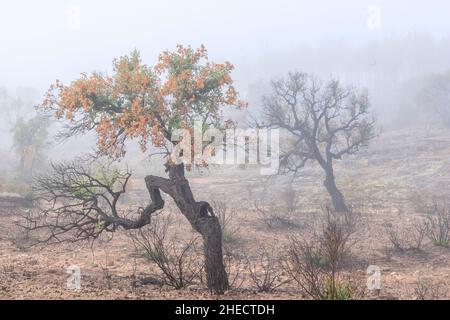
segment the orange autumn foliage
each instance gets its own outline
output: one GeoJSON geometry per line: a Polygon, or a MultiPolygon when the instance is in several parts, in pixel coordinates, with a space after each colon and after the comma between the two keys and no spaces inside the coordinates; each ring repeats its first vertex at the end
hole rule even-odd
{"type": "Polygon", "coordinates": [[[216,122],[221,118],[220,108],[224,106],[245,107],[245,103],[239,99],[230,74],[234,67],[230,62],[219,64],[209,62],[206,49],[203,45],[196,50],[179,44],[174,52],[165,51],[160,55],[157,63],[152,67],[143,63],[137,51],[113,61],[113,74],[109,77],[96,72],[90,75],[82,74],[80,78],[67,85],[57,81],[51,85],[41,106],[42,108],[52,110],[57,118],[65,118],[69,123],[74,134],[95,130],[98,136],[98,148],[100,153],[119,157],[125,154],[125,143],[127,139],[139,138],[142,151],[146,150],[149,142],[158,147],[168,142],[173,129],[192,126],[193,117],[199,116],[211,123],[216,122]]]}

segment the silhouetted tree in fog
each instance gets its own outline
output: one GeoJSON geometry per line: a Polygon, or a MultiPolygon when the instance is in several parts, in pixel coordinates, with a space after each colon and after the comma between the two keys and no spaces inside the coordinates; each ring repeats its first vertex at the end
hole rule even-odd
{"type": "Polygon", "coordinates": [[[48,134],[47,129],[49,125],[49,119],[45,116],[39,114],[27,121],[22,118],[18,118],[15,125],[11,131],[13,140],[13,148],[19,156],[20,162],[19,168],[24,175],[27,176],[32,174],[35,167],[44,160],[43,150],[47,146],[48,142],[47,143],[48,134]]]}
{"type": "Polygon", "coordinates": [[[445,127],[450,127],[450,72],[440,74],[435,74],[426,78],[422,87],[417,96],[417,102],[420,108],[427,112],[431,113],[430,115],[435,119],[439,120],[445,127]]]}
{"type": "Polygon", "coordinates": [[[336,80],[331,80],[325,83],[306,73],[293,72],[288,74],[286,78],[272,82],[272,94],[263,98],[263,110],[264,125],[269,127],[282,129],[285,134],[284,147],[280,157],[280,164],[285,173],[291,173],[295,174],[310,160],[316,161],[325,172],[324,185],[331,197],[334,208],[338,211],[347,211],[348,208],[343,196],[336,184],[333,165],[333,161],[341,159],[345,155],[355,154],[361,147],[366,146],[371,138],[375,135],[374,120],[369,111],[369,100],[366,92],[361,92],[353,88],[345,88],[336,80]]]}

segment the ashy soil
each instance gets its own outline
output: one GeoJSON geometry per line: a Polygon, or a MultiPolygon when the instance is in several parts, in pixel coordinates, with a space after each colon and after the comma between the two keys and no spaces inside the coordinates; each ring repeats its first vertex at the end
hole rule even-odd
{"type": "MultiPolygon", "coordinates": [[[[282,214],[288,177],[268,177],[260,175],[258,168],[211,168],[202,172],[190,173],[190,182],[197,199],[224,201],[235,214],[231,220],[225,243],[226,251],[232,251],[236,257],[244,257],[229,268],[233,276],[239,273],[234,288],[221,297],[211,296],[199,279],[188,288],[177,290],[161,283],[161,274],[156,266],[148,261],[135,247],[128,234],[119,230],[111,240],[103,239],[92,244],[57,244],[49,246],[29,246],[34,236],[23,231],[17,224],[23,223],[21,216],[27,208],[0,208],[0,299],[236,299],[307,299],[292,281],[269,293],[258,293],[246,265],[259,263],[257,253],[262,246],[279,247],[280,261],[290,236],[309,237],[328,198],[322,183],[322,172],[315,165],[306,167],[293,184],[296,194],[296,210],[274,224],[268,225],[266,218],[255,208],[255,204],[277,214],[282,214]],[[67,288],[68,277],[67,268],[74,265],[81,269],[81,289],[75,290],[67,288]]],[[[345,159],[335,165],[337,183],[348,201],[361,213],[356,232],[352,237],[348,266],[345,272],[350,275],[364,288],[366,283],[368,265],[377,265],[381,271],[381,289],[378,293],[365,290],[364,299],[416,299],[419,280],[426,279],[430,287],[429,294],[434,293],[437,298],[450,298],[450,249],[434,245],[425,235],[421,249],[396,250],[389,239],[387,228],[395,229],[404,242],[410,239],[416,223],[426,216],[419,203],[438,197],[450,198],[450,131],[429,131],[416,129],[386,132],[356,156],[345,159]]],[[[160,215],[171,215],[174,220],[171,236],[186,239],[192,235],[192,230],[170,202],[160,215]]],[[[133,189],[124,205],[129,208],[147,201],[141,175],[133,179],[133,189]]],[[[201,255],[195,262],[201,266],[201,255]]]]}

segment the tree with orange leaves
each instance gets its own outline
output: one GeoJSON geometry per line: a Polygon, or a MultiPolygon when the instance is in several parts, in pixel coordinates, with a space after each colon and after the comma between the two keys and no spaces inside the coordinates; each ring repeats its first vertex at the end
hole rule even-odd
{"type": "MultiPolygon", "coordinates": [[[[165,51],[161,54],[157,63],[152,67],[143,63],[137,51],[113,61],[114,71],[110,77],[99,73],[85,74],[67,86],[58,81],[50,87],[40,108],[53,111],[56,118],[65,118],[68,128],[61,134],[67,137],[95,130],[98,137],[98,154],[119,158],[126,154],[126,141],[137,138],[144,153],[151,144],[155,147],[167,147],[174,144],[171,139],[175,129],[184,128],[192,128],[194,121],[200,117],[206,126],[219,125],[222,119],[221,108],[227,106],[240,108],[246,105],[239,99],[230,76],[233,66],[229,61],[221,64],[209,62],[206,49],[202,46],[197,50],[179,45],[174,52],[165,51]]],[[[165,164],[168,177],[146,176],[145,181],[152,201],[149,206],[139,212],[138,217],[134,219],[118,216],[116,208],[112,206],[110,212],[101,211],[93,202],[94,209],[86,213],[85,209],[77,213],[87,225],[73,227],[85,238],[96,237],[103,231],[113,231],[120,227],[127,229],[138,229],[149,223],[154,212],[163,208],[164,204],[160,191],[172,197],[183,215],[187,218],[194,229],[202,235],[204,243],[205,265],[208,288],[217,293],[223,293],[228,287],[228,280],[223,263],[222,250],[222,238],[220,224],[208,202],[195,200],[188,182],[184,175],[185,163],[177,164],[169,160],[165,164]]],[[[57,167],[60,180],[70,181],[63,175],[71,174],[82,177],[90,183],[108,189],[99,179],[93,178],[80,168],[72,166],[67,170],[57,167]]],[[[41,179],[41,189],[51,193],[58,187],[58,181],[52,184],[48,179],[41,179]]],[[[62,230],[56,235],[60,235],[70,228],[63,226],[52,225],[53,230],[62,230]]],[[[60,210],[61,215],[74,213],[69,210],[60,210]]],[[[129,177],[126,175],[122,177],[125,185],[129,177]]],[[[111,193],[113,198],[118,196],[119,191],[111,193]]],[[[92,197],[81,200],[90,202],[92,197]]],[[[110,201],[115,205],[116,201],[110,201]]]]}

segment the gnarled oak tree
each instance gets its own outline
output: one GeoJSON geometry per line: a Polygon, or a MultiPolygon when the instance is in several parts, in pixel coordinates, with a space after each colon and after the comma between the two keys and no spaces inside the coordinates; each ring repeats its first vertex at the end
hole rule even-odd
{"type": "MultiPolygon", "coordinates": [[[[163,52],[155,66],[151,67],[142,63],[139,53],[135,51],[114,61],[114,72],[110,77],[99,73],[84,74],[69,85],[64,85],[58,81],[51,86],[41,107],[53,111],[57,118],[66,118],[67,127],[62,136],[71,136],[95,130],[98,136],[98,154],[121,158],[126,152],[125,142],[130,139],[139,138],[141,148],[144,153],[150,144],[168,151],[175,142],[171,141],[173,130],[181,128],[192,128],[194,119],[201,117],[205,126],[217,124],[221,119],[221,107],[226,106],[242,107],[244,103],[239,100],[230,75],[233,65],[227,62],[220,64],[208,62],[207,53],[203,46],[196,50],[179,45],[174,52],[163,52]]],[[[152,213],[165,207],[160,191],[173,198],[180,211],[187,219],[195,230],[202,235],[204,243],[205,267],[209,289],[220,294],[229,287],[223,263],[222,250],[222,238],[220,224],[208,202],[195,200],[184,172],[186,163],[175,163],[169,159],[165,165],[169,177],[146,176],[145,181],[152,203],[139,212],[137,219],[132,220],[119,217],[116,207],[117,198],[124,190],[108,190],[108,186],[77,166],[71,166],[68,171],[57,167],[61,179],[70,174],[74,181],[83,181],[107,191],[109,202],[108,210],[100,210],[96,201],[88,194],[77,197],[77,201],[87,201],[88,205],[80,212],[66,209],[58,213],[67,219],[58,219],[60,223],[77,221],[75,228],[81,237],[97,237],[99,232],[115,230],[120,227],[127,229],[139,228],[149,223],[152,213]]],[[[64,193],[66,186],[58,185],[58,181],[43,179],[41,186],[48,191],[55,190],[55,185],[61,187],[58,191],[64,193]]],[[[52,228],[58,231],[58,237],[62,236],[65,230],[70,230],[67,225],[57,226],[52,228]]],[[[121,176],[122,184],[126,184],[129,175],[121,176]]]]}
{"type": "Polygon", "coordinates": [[[349,211],[342,194],[336,185],[333,165],[333,161],[341,159],[345,155],[355,154],[361,147],[365,146],[375,136],[374,120],[369,111],[369,100],[366,92],[360,92],[354,88],[346,88],[335,80],[324,83],[307,74],[297,72],[288,74],[287,78],[272,82],[273,91],[271,95],[263,98],[265,126],[282,129],[286,135],[284,150],[280,156],[280,166],[287,172],[297,173],[309,160],[317,161],[325,173],[324,185],[331,197],[334,208],[338,211],[349,211]]]}

